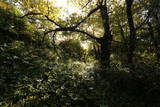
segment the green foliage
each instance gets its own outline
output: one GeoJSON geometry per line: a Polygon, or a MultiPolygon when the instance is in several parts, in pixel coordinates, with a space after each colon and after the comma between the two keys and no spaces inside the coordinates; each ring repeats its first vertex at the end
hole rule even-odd
{"type": "Polygon", "coordinates": [[[84,58],[85,51],[82,47],[79,41],[78,40],[74,40],[70,39],[71,40],[65,40],[60,42],[59,45],[61,49],[62,47],[62,55],[64,59],[68,59],[77,60],[81,61],[85,59],[84,58]]]}
{"type": "Polygon", "coordinates": [[[1,29],[0,33],[1,41],[0,39],[0,44],[3,45],[3,43],[14,42],[12,41],[17,40],[27,42],[27,44],[32,44],[30,43],[34,42],[35,37],[33,36],[35,35],[37,31],[35,29],[34,25],[29,24],[26,19],[19,18],[21,14],[20,10],[19,10],[8,4],[4,2],[0,2],[0,29],[1,29]]]}
{"type": "Polygon", "coordinates": [[[39,106],[37,105],[46,106],[48,105],[53,106],[59,106],[70,105],[74,100],[81,99],[83,100],[82,96],[77,93],[78,89],[79,86],[82,80],[87,79],[87,70],[83,64],[76,62],[78,63],[72,63],[70,62],[67,66],[66,63],[59,62],[56,56],[47,49],[35,49],[33,50],[26,48],[24,44],[20,42],[15,42],[17,43],[8,44],[1,47],[1,51],[0,58],[2,59],[0,68],[1,72],[0,74],[1,76],[1,85],[0,92],[2,93],[0,99],[1,105],[4,105],[9,104],[9,106],[13,106],[15,104],[18,106],[39,106]],[[84,73],[81,72],[84,70],[84,73]]]}
{"type": "MultiPolygon", "coordinates": [[[[109,14],[112,32],[114,41],[113,41],[112,46],[111,65],[106,69],[101,69],[99,63],[92,57],[96,56],[98,60],[100,53],[100,44],[93,40],[88,50],[86,50],[81,46],[81,41],[86,39],[84,36],[78,39],[68,39],[59,42],[59,44],[54,43],[51,38],[52,34],[44,36],[44,30],[50,30],[50,27],[56,27],[42,18],[45,18],[40,16],[35,17],[43,19],[34,19],[32,15],[27,18],[20,18],[23,12],[28,12],[29,9],[35,12],[42,12],[47,15],[47,1],[40,2],[37,0],[22,0],[22,5],[18,9],[4,0],[0,2],[0,106],[5,107],[38,107],[36,106],[45,107],[160,107],[160,64],[159,60],[156,56],[156,51],[153,41],[150,37],[151,36],[146,23],[144,23],[144,29],[140,28],[137,32],[136,45],[137,45],[134,58],[134,62],[135,68],[133,73],[130,73],[130,70],[126,62],[127,58],[126,54],[128,50],[124,40],[125,39],[128,44],[129,34],[125,12],[125,6],[116,1],[111,1],[112,5],[108,9],[114,12],[109,14]],[[124,30],[124,38],[122,37],[121,30],[124,30]],[[39,30],[39,25],[46,26],[39,30]],[[86,54],[88,58],[93,59],[91,60],[87,61],[86,54]],[[124,29],[120,29],[120,24],[121,26],[124,29]],[[95,47],[91,47],[91,45],[95,45],[95,47]],[[29,8],[25,7],[29,6],[29,8]]],[[[84,29],[88,28],[89,32],[97,33],[97,37],[101,37],[103,33],[101,23],[100,14],[97,12],[89,19],[84,22],[86,24],[79,26],[84,29]],[[96,26],[96,30],[92,28],[96,26]]],[[[150,6],[150,1],[146,0],[143,5],[137,1],[133,7],[136,26],[139,25],[142,20],[143,14],[142,16],[143,11],[148,10],[147,7],[150,6]],[[144,5],[141,9],[140,7],[144,5]]],[[[79,20],[83,19],[83,15],[76,14],[71,14],[71,18],[61,20],[57,19],[62,25],[67,26],[68,24],[73,25],[79,20]]],[[[156,23],[153,21],[152,26],[155,39],[158,40],[159,36],[156,23]]],[[[49,16],[56,19],[58,11],[54,6],[50,11],[56,9],[49,16]]],[[[74,33],[67,32],[63,32],[62,35],[70,35],[73,37],[79,35],[74,33]]],[[[85,4],[85,0],[81,1],[76,1],[81,8],[85,4]]],[[[89,5],[95,7],[95,2],[89,5]]],[[[88,5],[86,11],[91,9],[88,5]]],[[[154,20],[154,16],[150,19],[154,20]]],[[[87,38],[88,42],[91,40],[87,38]]]]}

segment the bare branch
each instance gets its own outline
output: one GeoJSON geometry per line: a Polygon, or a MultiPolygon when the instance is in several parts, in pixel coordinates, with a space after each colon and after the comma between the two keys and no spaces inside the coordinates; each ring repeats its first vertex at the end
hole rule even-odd
{"type": "Polygon", "coordinates": [[[89,1],[85,4],[86,5],[81,8],[83,9],[88,6],[88,4],[93,0],[87,0],[89,1]]]}
{"type": "MultiPolygon", "coordinates": [[[[50,19],[48,15],[45,15],[42,13],[38,13],[30,12],[21,17],[19,18],[23,18],[27,16],[34,15],[43,15],[47,18],[47,20],[53,23],[60,28],[65,28],[65,27],[59,24],[52,19],[50,19]]],[[[75,25],[70,27],[71,28],[77,28],[81,23],[85,22],[88,18],[89,17],[98,10],[99,10],[101,6],[99,6],[95,8],[89,12],[87,16],[75,25]]]]}
{"type": "Polygon", "coordinates": [[[48,19],[47,20],[53,23],[57,26],[61,28],[63,28],[63,26],[57,23],[53,20],[51,19],[46,15],[44,16],[48,19]]]}
{"type": "Polygon", "coordinates": [[[34,15],[43,15],[43,13],[38,13],[30,12],[26,14],[25,15],[20,17],[21,18],[23,18],[27,16],[34,15]]]}
{"type": "Polygon", "coordinates": [[[74,26],[73,27],[77,28],[81,23],[85,22],[88,18],[89,17],[94,13],[99,10],[101,6],[99,6],[90,11],[86,17],[79,22],[74,26]]]}
{"type": "Polygon", "coordinates": [[[44,33],[45,35],[52,32],[64,31],[77,32],[82,33],[95,40],[99,40],[100,39],[95,36],[89,33],[82,30],[71,28],[73,27],[67,27],[65,28],[59,28],[52,30],[50,30],[44,33]]]}
{"type": "Polygon", "coordinates": [[[31,12],[26,14],[27,15],[25,15],[20,18],[23,18],[30,15],[41,15],[45,16],[47,20],[53,23],[57,26],[59,27],[53,30],[50,30],[44,33],[44,35],[45,35],[52,32],[63,31],[77,32],[82,33],[88,36],[93,39],[97,40],[97,41],[100,39],[95,36],[89,33],[82,30],[76,29],[79,25],[87,20],[90,16],[101,8],[101,6],[99,6],[95,8],[89,12],[87,16],[75,25],[74,26],[66,27],[59,24],[52,19],[48,18],[50,17],[41,13],[35,13],[31,12]]]}
{"type": "Polygon", "coordinates": [[[93,39],[98,40],[100,38],[95,37],[95,36],[84,31],[83,30],[75,29],[75,33],[76,32],[82,33],[88,36],[93,39]]]}

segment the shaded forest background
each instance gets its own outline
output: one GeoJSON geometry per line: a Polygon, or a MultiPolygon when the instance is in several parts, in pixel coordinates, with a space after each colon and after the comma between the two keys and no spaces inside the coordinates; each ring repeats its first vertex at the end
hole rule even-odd
{"type": "Polygon", "coordinates": [[[59,7],[56,5],[56,1],[48,0],[0,0],[0,106],[5,107],[160,107],[160,39],[160,0],[74,0],[76,1],[68,0],[69,4],[75,5],[79,12],[68,13],[65,7],[59,7]]]}

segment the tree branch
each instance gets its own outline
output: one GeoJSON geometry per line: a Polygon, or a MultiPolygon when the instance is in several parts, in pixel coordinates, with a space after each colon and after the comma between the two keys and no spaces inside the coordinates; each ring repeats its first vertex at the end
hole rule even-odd
{"type": "Polygon", "coordinates": [[[81,23],[85,22],[88,18],[89,17],[94,13],[99,10],[101,6],[99,6],[90,11],[86,17],[79,22],[74,26],[73,27],[77,28],[81,23]]]}
{"type": "Polygon", "coordinates": [[[72,27],[67,27],[63,28],[57,28],[53,30],[50,30],[44,33],[45,35],[52,32],[64,31],[77,32],[82,33],[95,40],[99,40],[101,38],[98,38],[95,36],[89,33],[82,30],[76,29],[75,29],[72,27]]]}
{"type": "Polygon", "coordinates": [[[20,18],[24,18],[24,17],[32,15],[44,15],[42,13],[38,13],[30,12],[26,14],[20,17],[20,18]]]}
{"type": "Polygon", "coordinates": [[[89,33],[82,30],[76,29],[75,28],[75,32],[83,33],[84,34],[88,36],[93,39],[98,40],[100,39],[94,36],[95,35],[89,34],[89,33]]]}
{"type": "MultiPolygon", "coordinates": [[[[48,15],[45,15],[42,13],[38,13],[30,12],[21,17],[19,18],[23,18],[27,16],[34,15],[44,15],[45,16],[47,20],[53,23],[60,28],[65,28],[65,27],[59,24],[52,19],[50,19],[48,15]]],[[[100,6],[97,7],[90,11],[86,17],[79,22],[77,22],[77,24],[73,26],[70,27],[72,28],[77,28],[81,23],[85,22],[88,18],[89,17],[98,10],[100,9],[100,6]]]]}
{"type": "Polygon", "coordinates": [[[87,8],[87,5],[93,0],[88,0],[88,1],[85,6],[82,7],[83,10],[86,6],[87,8]]]}
{"type": "Polygon", "coordinates": [[[46,15],[45,14],[46,19],[51,22],[55,24],[57,26],[61,28],[63,28],[63,26],[57,23],[53,20],[51,19],[46,15]]]}
{"type": "Polygon", "coordinates": [[[44,33],[45,35],[52,32],[62,31],[66,31],[77,32],[82,33],[86,35],[95,40],[99,41],[100,38],[98,38],[95,36],[89,33],[82,30],[76,29],[79,25],[85,22],[88,18],[89,17],[94,13],[100,9],[102,7],[100,6],[99,6],[95,8],[89,12],[87,16],[75,25],[74,26],[66,27],[59,24],[52,19],[49,18],[49,16],[45,15],[42,13],[36,13],[32,12],[28,13],[21,17],[22,18],[23,18],[30,15],[41,15],[45,16],[47,20],[53,23],[57,26],[59,27],[53,30],[50,30],[44,33]]]}

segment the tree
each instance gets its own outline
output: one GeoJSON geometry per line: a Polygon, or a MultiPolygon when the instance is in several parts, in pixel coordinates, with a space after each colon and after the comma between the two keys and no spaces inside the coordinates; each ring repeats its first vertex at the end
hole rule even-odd
{"type": "MultiPolygon", "coordinates": [[[[46,8],[48,8],[48,10],[42,11],[39,10],[39,7],[31,6],[32,2],[30,1],[29,0],[27,4],[29,5],[27,11],[26,11],[24,7],[25,13],[24,11],[25,15],[21,17],[37,16],[40,18],[44,18],[43,20],[48,20],[49,22],[54,24],[54,26],[46,27],[44,35],[45,34],[46,35],[51,33],[55,36],[57,32],[75,32],[79,34],[85,35],[94,40],[100,45],[100,54],[98,60],[100,61],[101,67],[101,68],[105,69],[109,67],[110,65],[110,57],[112,53],[111,51],[112,49],[112,42],[114,42],[113,38],[113,34],[116,35],[115,31],[112,30],[116,23],[114,23],[110,17],[114,16],[114,10],[116,7],[116,3],[119,1],[113,0],[114,1],[100,0],[92,0],[87,1],[83,0],[85,1],[76,1],[81,4],[79,6],[83,5],[82,7],[84,7],[86,12],[82,13],[82,16],[77,15],[73,15],[68,21],[67,17],[66,19],[57,18],[60,20],[58,21],[57,22],[56,18],[50,16],[50,12],[49,10],[50,6],[46,3],[46,8]],[[99,23],[101,27],[101,30],[99,34],[95,33],[92,32],[94,32],[93,27],[95,27],[95,23],[96,23],[96,27],[97,27],[99,23]],[[94,18],[99,18],[99,22],[98,20],[94,23],[89,21],[93,19],[94,18]],[[88,30],[87,26],[88,27],[92,28],[88,30]],[[90,7],[87,5],[91,5],[90,7]]],[[[120,30],[121,38],[123,39],[122,43],[120,40],[119,44],[124,43],[125,50],[127,54],[127,62],[129,66],[131,72],[134,71],[134,60],[136,48],[136,38],[138,37],[136,33],[146,22],[147,21],[150,14],[144,18],[146,18],[143,22],[142,20],[144,16],[140,16],[137,10],[141,10],[139,9],[141,2],[142,1],[126,0],[125,0],[125,4],[124,6],[122,1],[122,5],[117,8],[122,8],[121,12],[122,11],[126,5],[126,9],[125,13],[127,17],[125,17],[118,15],[119,18],[123,17],[125,21],[122,22],[120,18],[117,22],[119,27],[118,29],[120,30]],[[134,12],[135,14],[136,21],[133,17],[134,12]],[[127,21],[128,25],[122,25],[126,23],[127,21]],[[140,25],[136,27],[135,23],[140,25]],[[128,35],[128,29],[129,27],[129,37],[128,35]],[[139,21],[140,19],[142,22],[141,24],[139,21]],[[125,32],[124,28],[127,29],[125,32]],[[134,3],[134,8],[133,6],[134,3]],[[124,36],[127,35],[126,37],[124,36]]],[[[144,7],[139,13],[145,12],[144,11],[144,7]]],[[[21,2],[25,4],[26,4],[25,0],[21,2]]],[[[51,12],[52,16],[53,16],[54,12],[51,12]]],[[[148,1],[146,1],[146,3],[151,3],[148,1]]],[[[44,0],[43,2],[47,2],[48,1],[44,0]]],[[[38,20],[42,21],[42,19],[38,20]]],[[[35,1],[37,4],[38,2],[35,1]]],[[[118,12],[117,10],[116,13],[118,12]]]]}
{"type": "Polygon", "coordinates": [[[147,21],[148,28],[150,36],[153,42],[153,44],[155,48],[155,52],[157,59],[160,59],[160,50],[159,52],[160,48],[160,45],[158,41],[160,40],[160,36],[159,38],[160,34],[160,20],[159,19],[160,15],[159,17],[160,14],[158,10],[160,7],[160,2],[158,0],[154,0],[153,2],[152,0],[152,10],[148,10],[148,11],[153,13],[152,14],[149,18],[150,20],[147,21]]]}
{"type": "Polygon", "coordinates": [[[104,67],[105,68],[110,66],[110,62],[111,48],[112,37],[110,29],[108,10],[107,4],[107,0],[98,0],[97,2],[96,0],[96,4],[95,8],[91,9],[91,10],[82,20],[71,26],[64,26],[60,24],[49,18],[49,16],[45,14],[41,13],[39,14],[30,12],[26,14],[25,15],[25,16],[34,15],[40,15],[40,14],[45,16],[47,20],[48,20],[53,23],[58,27],[52,30],[50,30],[44,33],[47,34],[53,32],[65,31],[76,32],[84,34],[95,40],[100,44],[101,48],[100,51],[101,49],[100,56],[100,60],[102,67],[104,67]],[[104,32],[100,38],[97,37],[97,36],[85,31],[86,30],[81,30],[80,27],[81,24],[85,23],[87,19],[91,17],[95,12],[99,11],[100,15],[102,21],[103,29],[104,32]]]}
{"type": "Polygon", "coordinates": [[[133,20],[132,9],[132,5],[134,1],[135,0],[126,0],[126,10],[127,16],[129,27],[130,33],[129,40],[128,55],[128,63],[130,67],[131,71],[135,69],[134,68],[133,60],[135,48],[136,36],[136,31],[133,20]]]}

